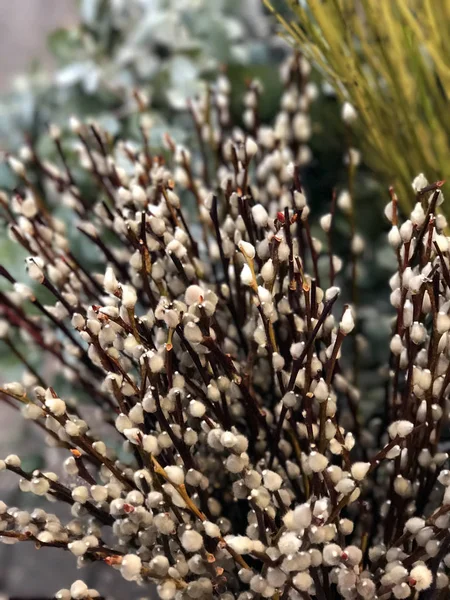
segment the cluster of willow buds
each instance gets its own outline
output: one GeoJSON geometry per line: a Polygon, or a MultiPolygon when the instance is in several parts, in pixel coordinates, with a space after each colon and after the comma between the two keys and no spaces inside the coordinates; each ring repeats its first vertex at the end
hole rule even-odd
{"type": "MultiPolygon", "coordinates": [[[[450,474],[440,441],[448,426],[450,371],[450,258],[445,219],[435,211],[442,198],[440,183],[429,186],[423,177],[414,182],[418,201],[410,219],[400,225],[395,193],[386,212],[393,225],[388,239],[398,256],[398,271],[391,280],[394,320],[383,419],[366,425],[361,419],[351,357],[356,314],[338,287],[344,263],[331,253],[331,234],[337,209],[350,209],[348,193],[320,221],[325,243],[314,237],[299,169],[308,159],[308,107],[316,92],[307,82],[308,64],[295,55],[286,67],[283,105],[273,127],[260,125],[258,113],[259,86],[250,83],[245,99],[244,131],[232,125],[228,108],[229,84],[224,76],[191,110],[201,151],[191,152],[166,137],[167,156],[154,155],[148,143],[149,119],[140,97],[142,144],[114,143],[95,123],[71,122],[74,146],[94,190],[94,201],[82,189],[68,163],[59,129],[50,131],[60,157],[59,165],[43,162],[31,146],[8,162],[20,181],[14,193],[0,202],[11,238],[27,249],[26,268],[34,286],[23,285],[4,267],[0,268],[11,289],[0,293],[2,341],[26,366],[22,381],[1,385],[0,397],[41,428],[61,458],[62,472],[26,471],[17,455],[5,456],[0,468],[17,474],[21,491],[69,505],[70,517],[64,521],[40,508],[30,512],[0,503],[0,537],[7,543],[33,543],[39,548],[56,547],[74,554],[80,567],[98,560],[121,572],[124,579],[148,592],[154,582],[161,600],[335,599],[448,598],[449,582],[445,572],[450,563],[450,474]],[[97,268],[78,258],[69,241],[75,227],[92,250],[97,268]],[[78,225],[57,220],[48,208],[57,202],[71,208],[78,225]],[[73,392],[64,398],[45,366],[50,359],[73,392]],[[40,369],[22,351],[24,342],[41,350],[40,369]],[[97,406],[96,419],[87,419],[82,396],[97,406]],[[185,209],[194,198],[195,217],[185,209]]],[[[80,580],[55,595],[60,600],[96,598],[99,594],[80,580]]],[[[362,251],[362,241],[354,239],[353,254],[362,251]]]]}

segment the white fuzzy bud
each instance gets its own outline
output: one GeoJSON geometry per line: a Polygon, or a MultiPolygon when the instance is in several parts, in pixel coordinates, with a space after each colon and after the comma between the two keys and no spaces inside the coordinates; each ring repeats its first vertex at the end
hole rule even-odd
{"type": "Polygon", "coordinates": [[[89,494],[86,486],[76,486],[72,491],[72,497],[75,501],[81,503],[79,504],[84,504],[88,499],[89,494]]]}
{"type": "Polygon", "coordinates": [[[201,402],[196,400],[192,400],[189,405],[189,411],[192,416],[196,418],[200,418],[205,414],[206,410],[206,409],[205,405],[201,402]]]}
{"type": "Polygon", "coordinates": [[[16,158],[12,156],[9,156],[7,160],[10,167],[14,173],[20,177],[24,177],[26,173],[25,168],[23,163],[16,158]]]}
{"type": "Polygon", "coordinates": [[[419,175],[415,177],[412,183],[412,187],[415,192],[419,192],[428,185],[428,181],[422,172],[419,175]]]}
{"type": "Polygon", "coordinates": [[[308,457],[308,463],[312,471],[317,473],[323,471],[328,465],[328,459],[322,454],[313,450],[308,457]]]}
{"type": "Polygon", "coordinates": [[[410,241],[412,237],[413,229],[413,225],[411,221],[407,220],[401,225],[400,230],[400,235],[404,243],[406,243],[410,241]]]}
{"type": "Polygon", "coordinates": [[[294,407],[297,401],[297,397],[295,393],[293,391],[289,391],[283,396],[282,401],[283,403],[286,408],[290,408],[294,407]]]}
{"type": "Polygon", "coordinates": [[[182,468],[174,465],[164,467],[164,470],[169,479],[170,482],[176,485],[182,485],[184,482],[184,473],[182,468]]]}
{"type": "Polygon", "coordinates": [[[314,395],[314,396],[319,403],[321,403],[327,400],[329,396],[329,390],[327,385],[323,378],[321,378],[317,383],[313,391],[314,395]]]}
{"type": "Polygon", "coordinates": [[[313,580],[310,574],[306,570],[301,572],[297,573],[293,579],[293,582],[296,588],[303,592],[307,592],[313,585],[313,580]]]}
{"type": "Polygon", "coordinates": [[[82,125],[80,121],[74,116],[71,116],[69,120],[69,124],[71,131],[75,134],[80,134],[82,130],[82,125]]]}
{"type": "Polygon", "coordinates": [[[394,355],[399,356],[403,350],[403,344],[400,335],[396,334],[395,334],[392,339],[390,343],[390,347],[391,351],[394,355]]]}
{"type": "Polygon", "coordinates": [[[366,462],[357,462],[352,465],[351,470],[351,474],[354,479],[358,481],[360,481],[364,479],[370,467],[370,463],[366,462]]]}
{"type": "Polygon", "coordinates": [[[409,582],[416,590],[421,591],[429,588],[433,581],[433,577],[432,572],[423,564],[415,566],[410,572],[409,582]]]}
{"type": "Polygon", "coordinates": [[[275,276],[275,270],[272,259],[268,259],[264,264],[261,269],[261,275],[264,281],[264,282],[268,283],[272,282],[275,276]]]}
{"type": "Polygon", "coordinates": [[[184,549],[188,552],[196,552],[200,550],[203,546],[203,537],[197,531],[193,530],[186,530],[181,537],[181,543],[184,549]]]}
{"type": "Polygon", "coordinates": [[[413,517],[409,519],[408,519],[405,524],[405,530],[406,530],[414,535],[415,535],[424,528],[426,524],[425,523],[424,519],[417,517],[413,517]]]}
{"type": "Polygon", "coordinates": [[[331,566],[335,566],[341,561],[342,551],[341,547],[336,544],[329,544],[324,547],[323,552],[323,560],[326,565],[331,566]]]}
{"type": "Polygon", "coordinates": [[[115,275],[113,268],[110,266],[108,266],[105,272],[103,283],[104,287],[107,292],[112,294],[116,293],[119,287],[119,283],[115,275]]]}
{"type": "Polygon", "coordinates": [[[133,286],[129,285],[124,285],[122,288],[122,303],[126,308],[131,310],[135,307],[137,300],[137,295],[136,290],[133,286]]]}
{"type": "Polygon", "coordinates": [[[184,330],[184,334],[188,342],[193,344],[197,344],[201,343],[203,339],[203,335],[199,327],[194,322],[190,321],[185,325],[184,330]]]}
{"type": "Polygon", "coordinates": [[[342,119],[347,125],[351,125],[352,124],[357,120],[358,116],[357,112],[354,107],[353,105],[348,102],[344,102],[341,113],[342,119]]]}
{"type": "Polygon", "coordinates": [[[48,397],[50,398],[46,398],[45,403],[46,407],[56,416],[61,416],[65,414],[66,410],[66,404],[62,399],[58,398],[48,397]]]}
{"type": "Polygon", "coordinates": [[[205,292],[200,286],[196,285],[192,285],[186,288],[185,295],[185,301],[188,306],[190,306],[201,301],[205,294],[205,292]]]}
{"type": "Polygon", "coordinates": [[[220,529],[217,525],[209,521],[204,521],[203,524],[204,529],[207,536],[215,538],[220,537],[221,534],[220,529]]]}
{"type": "Polygon", "coordinates": [[[327,233],[330,231],[332,222],[332,217],[331,213],[328,213],[320,218],[320,225],[323,230],[327,233]]]}
{"type": "Polygon", "coordinates": [[[286,555],[290,555],[295,553],[300,549],[301,544],[300,540],[295,533],[289,532],[283,534],[280,539],[278,543],[278,547],[281,553],[286,555]]]}
{"type": "Polygon", "coordinates": [[[135,554],[128,554],[123,557],[120,569],[122,575],[127,581],[131,581],[139,579],[142,566],[141,558],[135,554]]]}
{"type": "Polygon", "coordinates": [[[254,139],[250,137],[248,137],[245,142],[245,152],[249,161],[258,151],[258,146],[254,139]]]}
{"type": "Polygon", "coordinates": [[[446,313],[442,312],[438,312],[438,313],[436,321],[436,328],[438,332],[438,333],[442,334],[450,330],[450,316],[446,313]]]}
{"type": "Polygon", "coordinates": [[[310,526],[312,519],[312,513],[311,508],[309,504],[303,504],[295,507],[294,510],[289,511],[283,518],[285,524],[288,529],[292,529],[300,531],[310,526]]]}
{"type": "Polygon", "coordinates": [[[306,207],[307,206],[307,202],[306,197],[303,193],[298,191],[299,190],[295,190],[294,193],[294,197],[295,205],[298,209],[302,209],[306,207]]]}
{"type": "Polygon", "coordinates": [[[43,270],[43,261],[38,257],[30,257],[26,259],[27,267],[27,271],[30,278],[39,283],[43,282],[45,278],[43,270]]]}
{"type": "Polygon", "coordinates": [[[403,420],[393,422],[388,429],[389,435],[392,439],[398,436],[403,438],[410,434],[414,428],[414,424],[409,421],[403,420]]]}
{"type": "Polygon", "coordinates": [[[267,225],[269,217],[266,208],[261,204],[257,204],[252,207],[252,215],[256,225],[259,227],[264,227],[267,225]]]}
{"type": "Polygon", "coordinates": [[[253,281],[253,275],[251,270],[248,264],[244,264],[242,269],[240,275],[241,282],[245,285],[249,286],[252,285],[253,281]]]}
{"type": "Polygon", "coordinates": [[[283,481],[280,475],[270,470],[263,471],[263,476],[264,486],[270,491],[276,491],[280,489],[283,481]]]}
{"type": "Polygon", "coordinates": [[[348,191],[347,190],[343,190],[339,195],[337,200],[337,204],[341,211],[345,213],[345,214],[349,214],[351,210],[352,206],[352,200],[350,195],[348,191]]]}
{"type": "Polygon", "coordinates": [[[427,336],[427,332],[423,324],[418,322],[414,322],[411,328],[410,333],[411,340],[416,344],[419,345],[425,342],[427,336]]]}
{"type": "Polygon", "coordinates": [[[75,600],[80,600],[84,598],[88,595],[89,589],[88,591],[88,586],[81,580],[77,580],[71,585],[70,590],[70,596],[75,600]]]}
{"type": "Polygon", "coordinates": [[[345,310],[340,323],[340,331],[345,335],[349,334],[353,329],[355,325],[353,316],[352,311],[350,307],[349,307],[345,309],[345,310]]]}
{"type": "Polygon", "coordinates": [[[247,242],[243,241],[240,241],[238,245],[239,248],[244,255],[249,258],[252,259],[254,258],[256,253],[255,249],[253,245],[247,242]]]}
{"type": "Polygon", "coordinates": [[[397,226],[392,226],[392,227],[388,234],[388,241],[391,246],[395,249],[399,248],[402,242],[402,238],[401,237],[400,232],[397,226]]]}
{"type": "Polygon", "coordinates": [[[78,557],[81,556],[86,553],[88,547],[84,541],[80,540],[76,540],[76,541],[69,543],[67,547],[68,547],[69,551],[73,554],[78,557]]]}
{"type": "Polygon", "coordinates": [[[132,198],[134,203],[138,205],[145,205],[147,201],[147,196],[144,189],[139,185],[133,185],[131,188],[131,192],[132,198]]]}

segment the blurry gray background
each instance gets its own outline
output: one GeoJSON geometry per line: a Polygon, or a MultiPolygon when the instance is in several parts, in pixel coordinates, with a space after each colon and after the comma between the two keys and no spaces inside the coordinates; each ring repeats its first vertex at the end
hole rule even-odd
{"type": "Polygon", "coordinates": [[[46,48],[46,38],[48,33],[57,27],[68,26],[76,20],[76,0],[0,0],[0,92],[7,90],[13,77],[25,71],[33,60],[37,60],[49,67],[52,67],[52,60],[46,48]]]}

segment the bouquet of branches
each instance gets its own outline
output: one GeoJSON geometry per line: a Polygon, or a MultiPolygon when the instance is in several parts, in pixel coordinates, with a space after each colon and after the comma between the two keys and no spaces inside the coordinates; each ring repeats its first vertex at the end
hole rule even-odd
{"type": "MultiPolygon", "coordinates": [[[[41,160],[33,147],[7,160],[18,178],[17,189],[0,201],[8,235],[27,251],[26,267],[33,286],[22,283],[3,266],[0,273],[10,287],[0,293],[2,315],[0,334],[5,348],[19,356],[26,367],[21,381],[1,385],[0,397],[37,425],[61,458],[61,472],[27,471],[14,453],[0,461],[0,468],[17,474],[21,491],[68,505],[66,520],[38,507],[32,512],[0,503],[0,537],[6,543],[33,543],[37,548],[56,547],[73,554],[79,566],[102,561],[147,592],[155,582],[160,599],[287,600],[447,598],[449,593],[450,537],[450,475],[442,441],[448,426],[450,370],[450,257],[445,218],[439,212],[441,182],[429,185],[422,177],[415,181],[416,205],[409,219],[401,221],[394,191],[386,212],[392,226],[388,238],[399,264],[390,281],[393,322],[388,376],[379,380],[386,392],[381,419],[363,422],[353,358],[356,314],[344,261],[333,254],[331,239],[337,212],[352,216],[352,199],[348,194],[336,201],[313,229],[300,169],[308,159],[309,105],[315,93],[307,83],[308,64],[301,56],[292,56],[285,71],[286,91],[274,126],[261,125],[258,115],[259,86],[250,84],[246,94],[245,130],[232,125],[228,108],[229,82],[223,77],[191,108],[201,149],[188,149],[166,136],[166,155],[154,155],[148,141],[150,122],[141,101],[141,145],[114,141],[94,122],[70,121],[80,166],[92,180],[90,196],[77,185],[77,176],[68,165],[57,127],[49,129],[61,160],[57,165],[41,160]],[[76,230],[95,259],[87,265],[70,247],[76,230]],[[57,202],[71,209],[74,216],[66,223],[52,215],[51,204],[57,202]],[[46,364],[56,364],[60,380],[52,381],[46,364]],[[93,417],[88,417],[86,398],[97,407],[93,417]],[[39,350],[39,365],[30,359],[33,347],[39,350]],[[61,378],[72,393],[60,394],[61,378]],[[185,208],[193,199],[194,215],[185,208]]],[[[60,600],[97,598],[101,594],[80,580],[55,595],[60,600]]],[[[355,263],[365,244],[354,233],[349,261],[355,263]]]]}

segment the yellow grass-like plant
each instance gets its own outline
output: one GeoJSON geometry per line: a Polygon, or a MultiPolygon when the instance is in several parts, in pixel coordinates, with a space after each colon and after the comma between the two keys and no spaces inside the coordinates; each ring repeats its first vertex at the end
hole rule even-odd
{"type": "MultiPolygon", "coordinates": [[[[395,185],[404,208],[408,207],[412,179],[422,171],[430,181],[447,173],[450,155],[450,39],[448,32],[450,21],[450,0],[300,0],[283,0],[292,9],[293,19],[287,19],[277,14],[290,39],[301,45],[302,50],[323,72],[343,100],[351,102],[359,113],[359,130],[367,164],[384,177],[387,183],[395,185]]],[[[263,0],[272,11],[277,12],[269,0],[263,0]]]]}

